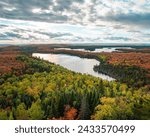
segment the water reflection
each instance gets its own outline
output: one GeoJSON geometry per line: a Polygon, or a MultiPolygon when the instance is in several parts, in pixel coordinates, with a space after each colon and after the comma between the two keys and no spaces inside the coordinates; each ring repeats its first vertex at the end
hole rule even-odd
{"type": "Polygon", "coordinates": [[[66,55],[62,54],[45,54],[37,53],[33,53],[33,55],[31,56],[38,57],[39,57],[43,59],[53,63],[58,64],[70,70],[77,72],[88,74],[110,81],[114,80],[114,79],[106,75],[98,73],[93,70],[93,66],[96,65],[100,64],[99,63],[97,60],[93,59],[82,58],[75,56],[66,55]]]}
{"type": "Polygon", "coordinates": [[[93,52],[99,52],[97,53],[106,52],[122,52],[118,49],[134,49],[130,47],[110,47],[108,48],[95,48],[93,51],[82,48],[83,49],[78,48],[80,49],[66,48],[53,48],[56,50],[69,50],[80,51],[93,52]]]}

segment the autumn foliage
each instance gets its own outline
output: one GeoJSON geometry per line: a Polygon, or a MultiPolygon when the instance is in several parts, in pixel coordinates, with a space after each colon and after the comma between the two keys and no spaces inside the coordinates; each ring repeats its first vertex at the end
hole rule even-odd
{"type": "Polygon", "coordinates": [[[148,72],[146,75],[147,78],[150,78],[150,53],[135,52],[123,53],[119,53],[116,52],[112,53],[103,53],[101,54],[107,58],[107,63],[112,65],[115,66],[135,66],[145,70],[148,72]]]}
{"type": "Polygon", "coordinates": [[[145,69],[150,69],[150,54],[148,53],[141,53],[131,52],[129,53],[105,53],[104,55],[108,57],[108,63],[116,65],[118,64],[125,65],[134,66],[138,66],[145,69]]]}
{"type": "MultiPolygon", "coordinates": [[[[90,53],[78,51],[67,51],[67,54],[76,55],[80,57],[94,58],[100,61],[100,65],[98,67],[99,73],[103,68],[106,73],[112,74],[109,76],[116,76],[116,81],[109,81],[88,75],[74,72],[60,66],[41,59],[32,57],[30,53],[43,50],[38,47],[35,51],[34,47],[23,47],[10,47],[4,50],[0,49],[0,119],[3,120],[43,120],[77,120],[79,119],[84,120],[91,119],[95,120],[104,119],[120,120],[150,119],[150,89],[148,84],[150,83],[146,76],[148,68],[149,70],[150,57],[148,53],[126,53],[90,53]],[[24,55],[21,51],[26,51],[24,55]]],[[[66,51],[58,51],[61,53],[66,51]]],[[[43,51],[44,53],[44,46],[43,51]]]]}
{"type": "Polygon", "coordinates": [[[76,120],[77,118],[77,111],[78,113],[77,109],[73,108],[75,107],[70,107],[70,105],[65,105],[64,109],[65,107],[64,112],[64,116],[59,118],[52,118],[52,120],[76,120]]]}
{"type": "Polygon", "coordinates": [[[14,51],[6,51],[4,52],[0,52],[0,76],[4,74],[7,74],[13,72],[11,71],[16,71],[14,72],[17,76],[18,75],[21,73],[22,73],[22,69],[25,69],[25,65],[24,63],[17,60],[16,61],[16,56],[20,54],[20,52],[14,51]]]}

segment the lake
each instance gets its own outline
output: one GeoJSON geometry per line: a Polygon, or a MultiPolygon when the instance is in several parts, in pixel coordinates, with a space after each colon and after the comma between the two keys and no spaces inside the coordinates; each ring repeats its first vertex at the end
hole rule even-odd
{"type": "Polygon", "coordinates": [[[53,48],[56,50],[69,50],[80,51],[93,52],[94,53],[95,52],[99,53],[104,52],[122,52],[118,49],[134,49],[130,47],[106,47],[104,48],[96,48],[93,50],[89,50],[82,48],[77,48],[79,49],[75,48],[76,49],[72,48],[53,48]]]}
{"type": "Polygon", "coordinates": [[[63,54],[49,54],[37,53],[33,53],[32,55],[33,57],[37,57],[48,61],[53,63],[58,64],[63,67],[73,71],[76,72],[78,72],[84,74],[89,74],[93,76],[102,78],[102,79],[110,81],[114,80],[114,79],[104,74],[98,73],[93,70],[94,65],[98,65],[99,63],[100,62],[94,59],[81,58],[76,56],[72,56],[63,54]]]}

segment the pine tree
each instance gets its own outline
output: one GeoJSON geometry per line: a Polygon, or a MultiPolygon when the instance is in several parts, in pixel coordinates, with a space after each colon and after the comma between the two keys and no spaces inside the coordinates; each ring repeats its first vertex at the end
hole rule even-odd
{"type": "Polygon", "coordinates": [[[90,112],[89,105],[86,94],[85,96],[83,96],[81,103],[81,105],[79,115],[79,119],[84,120],[86,120],[90,118],[90,112]]]}

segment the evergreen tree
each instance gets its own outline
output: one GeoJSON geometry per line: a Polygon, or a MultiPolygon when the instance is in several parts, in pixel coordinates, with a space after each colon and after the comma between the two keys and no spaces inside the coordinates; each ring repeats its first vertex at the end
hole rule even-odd
{"type": "Polygon", "coordinates": [[[89,105],[86,94],[85,96],[83,96],[81,103],[81,105],[79,115],[79,119],[84,120],[86,120],[90,118],[90,112],[89,105]]]}

